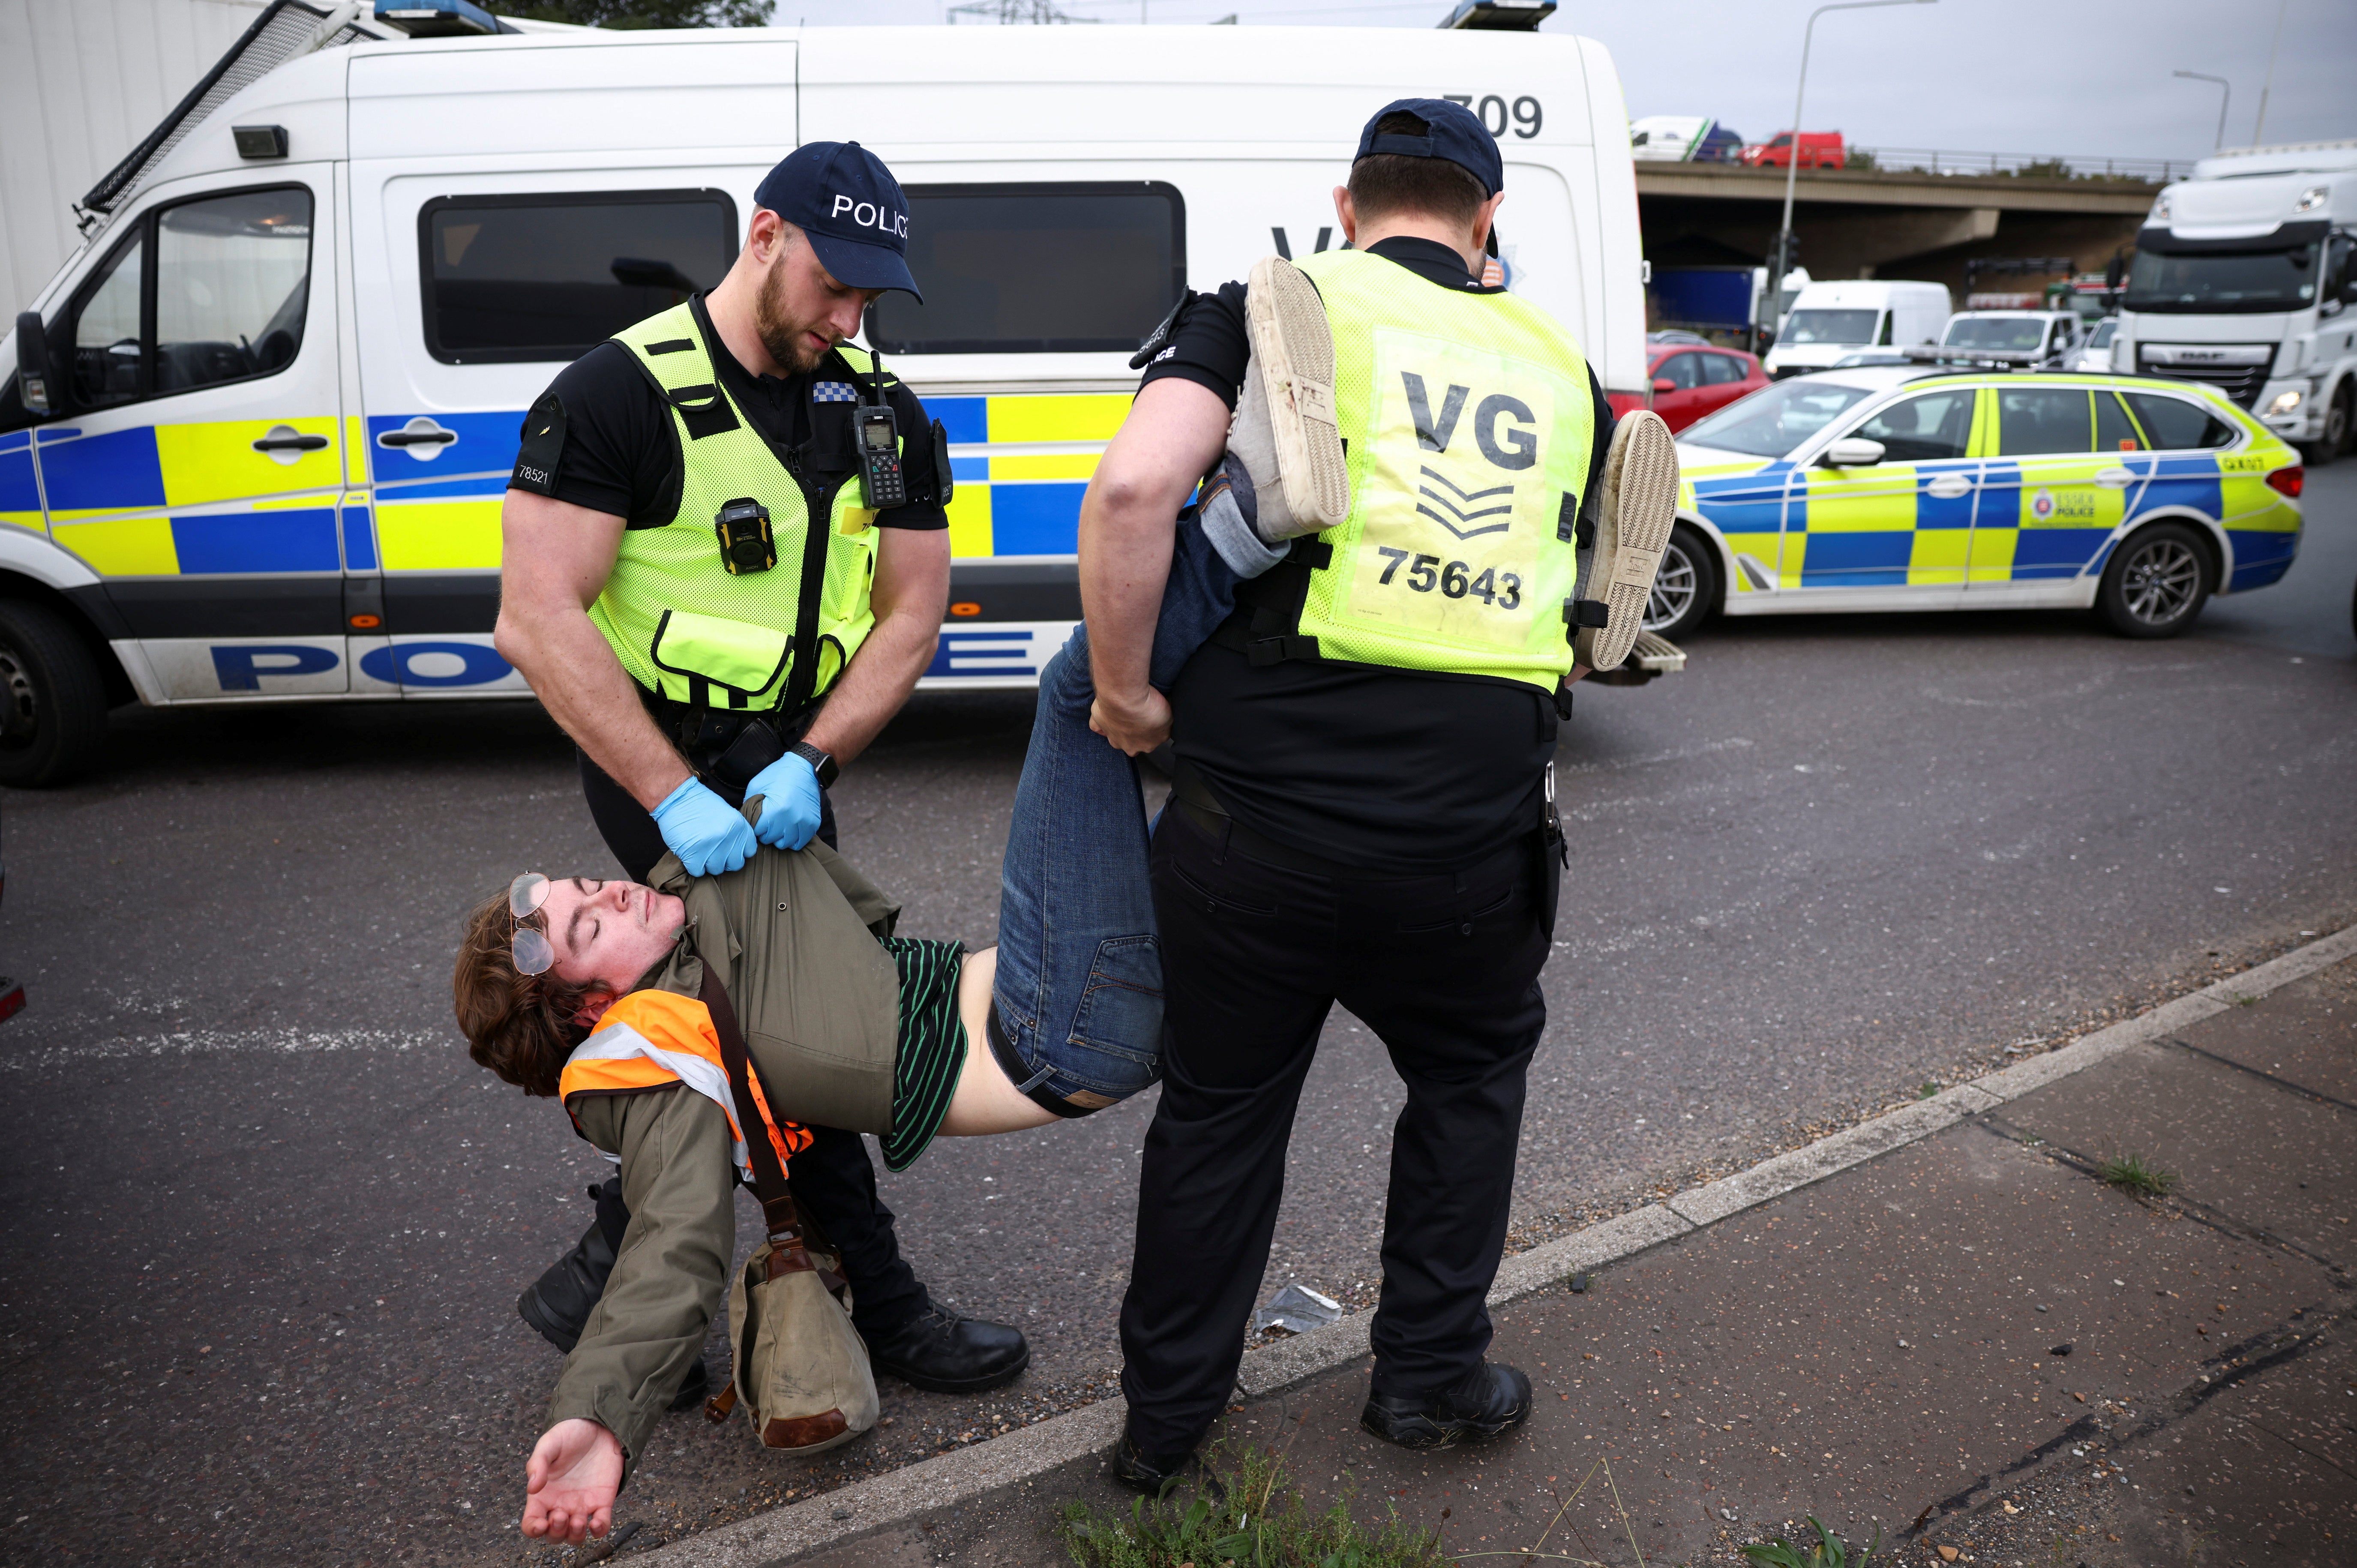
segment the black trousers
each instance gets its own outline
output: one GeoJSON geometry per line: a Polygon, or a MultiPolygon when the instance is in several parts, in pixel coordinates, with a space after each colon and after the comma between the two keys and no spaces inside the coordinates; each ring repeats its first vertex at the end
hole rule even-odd
{"type": "MultiPolygon", "coordinates": [[[[813,1145],[793,1159],[791,1177],[797,1206],[842,1255],[846,1275],[855,1284],[856,1323],[865,1334],[901,1325],[930,1308],[928,1294],[899,1251],[892,1211],[879,1201],[871,1158],[861,1135],[845,1130],[813,1126],[813,1145]]],[[[630,879],[641,882],[668,849],[651,814],[583,752],[578,759],[585,797],[602,837],[630,879]]],[[[824,795],[818,835],[833,847],[836,841],[832,800],[824,795]]],[[[742,801],[716,780],[713,785],[736,805],[742,801]]]]}
{"type": "Polygon", "coordinates": [[[1463,872],[1383,881],[1319,875],[1256,860],[1175,808],[1165,812],[1153,843],[1152,869],[1167,998],[1162,1095],[1144,1148],[1134,1265],[1120,1322],[1131,1434],[1150,1454],[1191,1448],[1227,1402],[1270,1248],[1297,1098],[1329,1010],[1339,1001],[1382,1037],[1408,1093],[1395,1127],[1382,1261],[1383,1283],[1372,1331],[1375,1390],[1391,1394],[1437,1391],[1469,1374],[1482,1359],[1492,1332],[1484,1302],[1502,1251],[1529,1062],[1546,1017],[1536,979],[1549,950],[1556,878],[1533,839],[1463,872]]]}

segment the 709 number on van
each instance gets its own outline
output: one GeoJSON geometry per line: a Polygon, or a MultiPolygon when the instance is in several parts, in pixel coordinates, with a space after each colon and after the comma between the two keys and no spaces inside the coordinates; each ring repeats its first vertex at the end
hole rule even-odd
{"type": "Polygon", "coordinates": [[[1543,108],[1534,95],[1519,95],[1509,102],[1499,94],[1474,95],[1451,93],[1443,95],[1445,99],[1473,110],[1494,137],[1504,137],[1511,127],[1513,134],[1523,140],[1535,137],[1543,126],[1543,108]]]}

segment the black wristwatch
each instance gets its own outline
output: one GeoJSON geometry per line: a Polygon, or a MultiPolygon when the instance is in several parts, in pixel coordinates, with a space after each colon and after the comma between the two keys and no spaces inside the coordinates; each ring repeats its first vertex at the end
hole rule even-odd
{"type": "Polygon", "coordinates": [[[800,741],[790,747],[791,753],[801,757],[812,765],[818,783],[822,789],[830,788],[839,775],[839,767],[831,754],[804,741],[800,741]]]}

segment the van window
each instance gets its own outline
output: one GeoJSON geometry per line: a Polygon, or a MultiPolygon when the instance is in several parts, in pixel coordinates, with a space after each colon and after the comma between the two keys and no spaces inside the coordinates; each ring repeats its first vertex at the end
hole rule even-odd
{"type": "Polygon", "coordinates": [[[867,340],[886,353],[956,353],[1135,350],[1182,295],[1185,278],[1184,204],[1179,190],[1164,182],[909,187],[909,265],[925,296],[923,304],[902,293],[886,294],[867,312],[867,340]]]}
{"type": "Polygon", "coordinates": [[[160,394],[273,373],[291,363],[299,350],[307,313],[312,201],[307,188],[238,193],[166,208],[156,217],[154,389],[160,394]]]}
{"type": "Polygon", "coordinates": [[[735,203],[716,188],[440,198],[427,203],[418,217],[425,346],[437,360],[455,364],[571,360],[616,333],[719,283],[739,249],[735,203]]]}
{"type": "Polygon", "coordinates": [[[145,383],[142,340],[140,293],[144,271],[145,223],[111,256],[79,307],[73,331],[72,391],[77,406],[95,409],[142,396],[145,383]]]}
{"type": "Polygon", "coordinates": [[[2084,388],[2028,388],[2006,386],[1997,389],[1999,421],[1999,452],[2006,456],[2089,453],[2093,450],[2090,395],[2084,388]]]}
{"type": "Polygon", "coordinates": [[[2155,450],[2188,450],[2222,447],[2233,443],[2237,433],[2232,424],[2192,401],[2161,393],[2132,392],[2124,394],[2155,450]]]}
{"type": "Polygon", "coordinates": [[[307,314],[313,197],[306,187],[236,192],[179,203],[145,213],[80,297],[74,312],[72,385],[75,403],[85,409],[273,374],[292,362],[300,349],[307,314]]]}
{"type": "Polygon", "coordinates": [[[1782,341],[1793,345],[1817,343],[1857,346],[1870,344],[1875,338],[1878,313],[1870,308],[1830,308],[1813,307],[1792,311],[1782,341]]]}

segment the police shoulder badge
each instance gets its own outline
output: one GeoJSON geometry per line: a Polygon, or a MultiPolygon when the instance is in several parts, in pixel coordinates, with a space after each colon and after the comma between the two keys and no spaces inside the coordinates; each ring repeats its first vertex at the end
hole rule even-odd
{"type": "Polygon", "coordinates": [[[561,399],[553,390],[544,393],[531,407],[522,422],[518,458],[511,478],[510,487],[553,499],[555,482],[566,434],[566,416],[561,399]]]}

